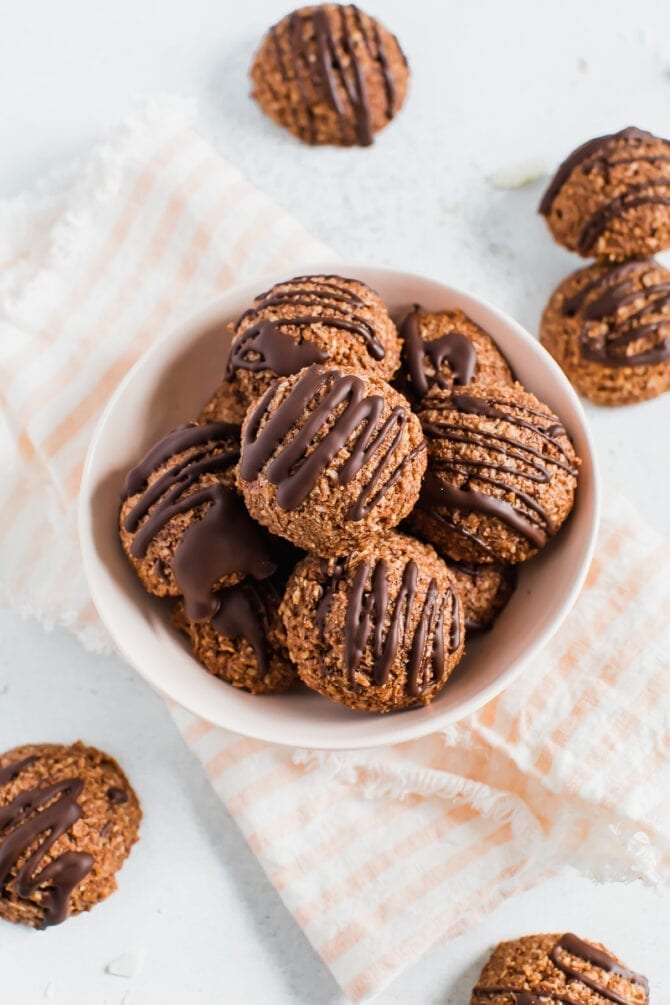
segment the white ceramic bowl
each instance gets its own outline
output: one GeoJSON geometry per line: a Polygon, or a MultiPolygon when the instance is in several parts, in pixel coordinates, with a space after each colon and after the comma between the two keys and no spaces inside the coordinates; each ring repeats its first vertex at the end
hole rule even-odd
{"type": "MultiPolygon", "coordinates": [[[[306,690],[288,695],[255,697],[211,677],[190,654],[185,643],[169,625],[165,604],[146,594],[121,550],[117,533],[119,494],[125,474],[155,440],[176,425],[193,417],[216,386],[225,365],[224,323],[239,316],[256,294],[287,275],[265,277],[221,296],[186,323],[157,342],[120,384],[105,410],[90,446],[82,482],[79,518],[81,544],[87,577],[98,612],[124,656],[154,688],[212,723],[244,735],[286,745],[330,749],[362,748],[406,741],[438,730],[476,710],[510,684],[524,669],[532,674],[533,660],[566,617],[582,585],[592,557],[598,522],[598,484],[593,450],[581,405],[566,377],[539,343],[509,317],[477,298],[440,283],[406,273],[341,264],[337,272],[360,279],[377,290],[393,314],[417,301],[428,309],[461,308],[493,336],[521,381],[560,415],[583,461],[575,508],[567,524],[541,555],[521,568],[517,591],[491,632],[468,643],[467,654],[438,698],[428,707],[385,716],[357,713],[306,690]]],[[[319,264],[301,272],[324,272],[319,264]]]]}

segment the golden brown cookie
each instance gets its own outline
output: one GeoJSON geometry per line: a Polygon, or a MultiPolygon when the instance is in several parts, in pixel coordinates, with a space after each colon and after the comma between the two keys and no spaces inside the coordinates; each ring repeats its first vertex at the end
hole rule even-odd
{"type": "Polygon", "coordinates": [[[499,563],[477,564],[447,560],[447,565],[457,588],[463,606],[466,630],[468,634],[486,631],[492,627],[498,616],[507,604],[515,589],[516,583],[516,572],[515,567],[499,563]]]}
{"type": "Polygon", "coordinates": [[[215,422],[222,422],[234,425],[240,426],[244,418],[248,405],[235,396],[233,385],[230,381],[223,379],[203,406],[196,420],[200,425],[215,422]]]}
{"type": "Polygon", "coordinates": [[[566,430],[550,409],[518,384],[511,386],[471,386],[431,400],[419,414],[428,446],[428,470],[417,507],[410,518],[413,528],[447,558],[474,563],[495,561],[516,564],[535,555],[560,528],[572,508],[577,482],[578,461],[566,430]]]}
{"type": "Polygon", "coordinates": [[[461,310],[427,311],[416,305],[403,321],[400,332],[403,343],[401,368],[398,383],[400,389],[416,407],[429,395],[433,395],[475,382],[479,384],[513,384],[511,369],[491,337],[461,310]]]}
{"type": "Polygon", "coordinates": [[[244,422],[238,479],[250,514],[274,533],[282,536],[301,548],[328,557],[346,553],[396,526],[412,509],[417,499],[426,465],[426,449],[421,426],[405,398],[380,379],[360,374],[350,368],[330,369],[315,365],[296,375],[279,380],[249,412],[244,422]]]}
{"type": "Polygon", "coordinates": [[[542,199],[540,210],[557,242],[583,256],[614,261],[649,257],[670,246],[670,142],[631,126],[617,133],[596,138],[577,148],[561,165],[542,199]]]}
{"type": "Polygon", "coordinates": [[[71,916],[89,910],[116,890],[116,876],[137,838],[142,813],[136,795],[116,760],[97,750],[76,742],[71,746],[32,744],[16,748],[0,756],[0,918],[42,929],[62,922],[71,916]]]}
{"type": "Polygon", "coordinates": [[[186,618],[183,602],[178,603],[173,614],[173,624],[189,638],[193,653],[211,674],[232,685],[255,694],[282,693],[295,683],[297,676],[286,649],[286,633],[279,614],[279,607],[285,582],[281,577],[274,576],[261,582],[248,579],[237,585],[219,592],[216,596],[218,608],[210,621],[195,623],[186,618]]]}
{"type": "Polygon", "coordinates": [[[220,417],[234,415],[241,422],[250,406],[261,397],[275,378],[290,376],[313,363],[352,367],[364,373],[390,380],[398,368],[400,359],[400,340],[396,328],[379,296],[363,282],[334,275],[294,277],[280,283],[256,297],[254,304],[236,321],[223,385],[206,407],[206,413],[220,417]]]}
{"type": "Polygon", "coordinates": [[[385,127],[401,108],[407,91],[409,72],[406,60],[396,38],[377,21],[353,5],[322,4],[302,8],[285,17],[266,34],[255,56],[250,75],[253,83],[253,95],[266,115],[308,144],[371,145],[375,134],[385,127]]]}
{"type": "Polygon", "coordinates": [[[548,934],[532,935],[499,944],[484,967],[470,999],[470,1005],[552,1005],[559,1002],[568,1005],[648,1005],[650,1000],[648,983],[645,977],[632,971],[600,943],[587,943],[570,933],[562,935],[548,934]]]}
{"type": "Polygon", "coordinates": [[[389,533],[342,558],[322,559],[312,554],[299,563],[289,580],[281,610],[287,633],[289,652],[304,683],[325,696],[360,711],[389,712],[431,702],[444,685],[464,650],[463,610],[447,566],[430,547],[399,533],[389,533]]]}
{"type": "Polygon", "coordinates": [[[543,315],[540,334],[542,343],[554,357],[579,392],[597,404],[608,405],[630,404],[650,399],[670,389],[670,272],[652,259],[614,265],[594,264],[567,277],[553,293],[543,315]]]}
{"type": "Polygon", "coordinates": [[[189,616],[195,620],[209,617],[215,607],[213,590],[239,582],[247,573],[262,580],[276,569],[269,537],[249,516],[235,486],[235,470],[240,451],[239,428],[221,422],[204,425],[190,424],[179,427],[162,438],[128,474],[123,491],[120,515],[120,531],[122,546],[146,589],[157,596],[184,596],[189,616]]]}

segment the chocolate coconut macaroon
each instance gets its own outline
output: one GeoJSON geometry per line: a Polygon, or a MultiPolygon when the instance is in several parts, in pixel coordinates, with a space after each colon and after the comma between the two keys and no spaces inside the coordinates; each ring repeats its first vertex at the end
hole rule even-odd
{"type": "Polygon", "coordinates": [[[116,876],[137,838],[142,814],[137,796],[115,759],[93,748],[76,743],[71,746],[51,744],[29,744],[0,755],[0,918],[41,929],[62,923],[69,917],[90,909],[117,889],[116,876]]]}

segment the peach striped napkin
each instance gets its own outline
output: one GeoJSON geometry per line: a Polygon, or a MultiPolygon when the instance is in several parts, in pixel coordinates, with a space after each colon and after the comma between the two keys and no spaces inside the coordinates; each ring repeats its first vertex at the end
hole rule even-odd
{"type": "MultiPolygon", "coordinates": [[[[670,874],[670,574],[670,546],[641,522],[625,499],[608,499],[597,554],[585,590],[563,629],[518,683],[468,721],[421,741],[376,751],[333,754],[284,750],[222,732],[174,707],[173,717],[286,904],[349,997],[357,1002],[375,993],[428,948],[463,931],[497,903],[570,861],[597,878],[666,882],[670,874]]],[[[178,320],[233,282],[276,268],[292,269],[328,253],[288,216],[252,187],[188,127],[188,110],[178,102],[158,101],[144,107],[95,151],[68,186],[0,205],[0,391],[4,408],[0,425],[4,477],[0,484],[0,588],[7,601],[46,624],[64,624],[92,648],[106,643],[83,580],[75,531],[76,499],[84,454],[93,427],[109,393],[143,350],[178,320]]]]}

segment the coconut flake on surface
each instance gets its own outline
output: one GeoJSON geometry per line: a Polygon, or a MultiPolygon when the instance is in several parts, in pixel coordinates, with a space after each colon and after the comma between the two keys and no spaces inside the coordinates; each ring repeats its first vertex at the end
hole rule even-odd
{"type": "Polygon", "coordinates": [[[544,163],[536,159],[532,159],[495,172],[487,177],[487,181],[492,187],[500,189],[517,189],[530,185],[546,175],[546,169],[544,163]]]}
{"type": "Polygon", "coordinates": [[[133,978],[138,976],[142,972],[144,961],[144,953],[140,952],[128,952],[121,955],[106,965],[106,972],[112,975],[127,978],[133,978]]]}

